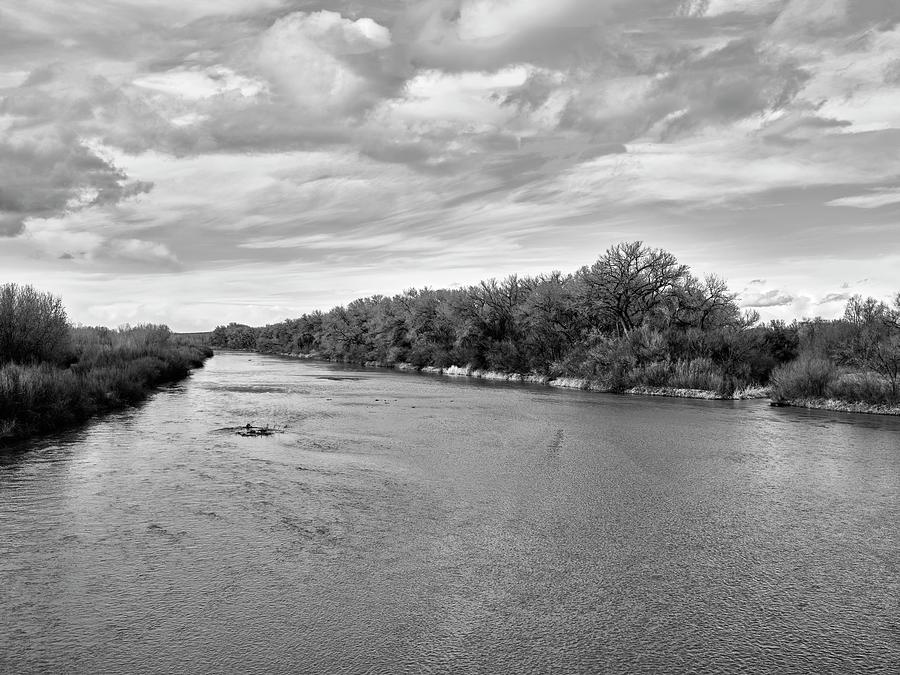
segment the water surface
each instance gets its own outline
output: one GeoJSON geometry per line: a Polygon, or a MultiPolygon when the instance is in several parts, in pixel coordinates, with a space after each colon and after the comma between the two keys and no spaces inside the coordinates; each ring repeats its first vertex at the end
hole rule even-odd
{"type": "Polygon", "coordinates": [[[719,402],[615,396],[343,367],[247,354],[221,353],[185,382],[165,389],[141,406],[2,456],[0,467],[0,672],[384,672],[899,672],[900,666],[900,423],[897,419],[767,407],[764,402],[719,402]],[[249,423],[287,426],[285,434],[245,439],[223,429],[249,423]]]}

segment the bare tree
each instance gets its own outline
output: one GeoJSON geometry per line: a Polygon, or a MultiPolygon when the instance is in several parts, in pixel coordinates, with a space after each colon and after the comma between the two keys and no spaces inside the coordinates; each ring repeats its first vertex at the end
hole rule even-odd
{"type": "Polygon", "coordinates": [[[571,296],[572,292],[571,277],[564,277],[557,271],[549,275],[541,276],[526,282],[531,288],[531,292],[517,308],[517,323],[521,324],[525,337],[525,343],[534,370],[548,369],[554,361],[558,361],[575,342],[579,333],[579,319],[576,308],[571,296]]]}
{"type": "Polygon", "coordinates": [[[652,249],[643,245],[641,241],[619,244],[609,248],[592,266],[583,268],[576,274],[582,286],[583,299],[589,318],[625,334],[643,323],[644,319],[663,307],[678,287],[684,283],[688,273],[688,267],[679,263],[673,254],[661,249],[652,249]]]}
{"type": "Polygon", "coordinates": [[[893,304],[887,311],[882,321],[888,326],[900,330],[900,293],[897,293],[893,300],[893,304]]]}
{"type": "Polygon", "coordinates": [[[5,284],[0,287],[0,363],[10,362],[63,361],[68,357],[71,343],[71,331],[61,299],[51,294],[42,292],[29,285],[5,284]]]}
{"type": "Polygon", "coordinates": [[[842,360],[847,363],[876,372],[886,379],[891,388],[891,398],[896,402],[900,388],[900,294],[895,300],[894,309],[872,297],[864,299],[857,295],[849,299],[845,312],[844,320],[851,325],[855,333],[841,355],[842,360]]]}
{"type": "Polygon", "coordinates": [[[735,301],[737,294],[730,291],[725,280],[714,274],[707,275],[702,281],[690,274],[686,274],[683,282],[675,291],[667,313],[670,324],[681,328],[694,327],[704,330],[709,328],[742,324],[740,311],[735,301]]]}
{"type": "Polygon", "coordinates": [[[895,330],[892,334],[885,337],[876,344],[868,355],[868,365],[886,379],[890,386],[892,401],[897,402],[900,397],[900,331],[895,330]]]}
{"type": "Polygon", "coordinates": [[[883,322],[883,320],[889,316],[890,311],[886,304],[871,297],[864,299],[859,295],[854,295],[848,301],[844,315],[844,320],[856,327],[861,328],[870,327],[883,322]]]}

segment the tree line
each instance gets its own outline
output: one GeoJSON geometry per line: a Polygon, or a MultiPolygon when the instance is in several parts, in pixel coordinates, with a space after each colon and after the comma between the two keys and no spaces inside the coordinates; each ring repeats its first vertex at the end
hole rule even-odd
{"type": "Polygon", "coordinates": [[[317,311],[261,328],[232,323],[216,327],[211,336],[213,346],[270,353],[303,354],[350,363],[442,368],[457,366],[508,373],[534,374],[550,378],[578,378],[609,391],[623,391],[637,386],[700,389],[731,397],[737,389],[777,384],[776,397],[840,396],[873,402],[897,402],[900,295],[892,307],[872,299],[851,298],[843,320],[761,323],[757,312],[740,310],[736,295],[718,275],[697,276],[669,252],[636,241],[612,246],[594,262],[568,275],[558,272],[532,277],[512,276],[457,289],[412,289],[392,297],[378,295],[359,299],[325,312],[317,311]],[[809,371],[825,369],[816,379],[809,371]]]}
{"type": "Polygon", "coordinates": [[[881,319],[899,316],[900,298],[896,307],[853,298],[847,312],[855,317],[833,322],[760,322],[758,313],[741,310],[723,278],[713,275],[697,277],[672,254],[637,241],[611,246],[597,261],[568,275],[558,272],[532,277],[512,276],[457,289],[412,289],[392,297],[378,295],[359,299],[326,312],[316,311],[273,325],[254,327],[234,323],[214,329],[211,340],[214,346],[271,353],[304,354],[351,363],[388,365],[407,363],[416,368],[466,366],[475,369],[581,379],[613,392],[640,386],[712,390],[725,397],[742,388],[769,384],[775,372],[802,357],[829,360],[836,378],[840,367],[861,369],[886,382],[881,398],[896,396],[896,378],[889,366],[897,329],[881,319]]]}

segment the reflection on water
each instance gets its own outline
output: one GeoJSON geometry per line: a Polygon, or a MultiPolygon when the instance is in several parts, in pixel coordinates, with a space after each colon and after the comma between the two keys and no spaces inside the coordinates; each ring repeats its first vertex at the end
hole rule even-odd
{"type": "Polygon", "coordinates": [[[262,672],[738,672],[898,672],[900,655],[900,420],[772,408],[763,403],[631,398],[332,366],[270,357],[219,354],[188,381],[160,392],[144,405],[2,457],[0,469],[0,660],[1,672],[165,672],[251,670],[262,672]],[[246,439],[220,430],[246,425],[287,427],[284,434],[246,439]]]}

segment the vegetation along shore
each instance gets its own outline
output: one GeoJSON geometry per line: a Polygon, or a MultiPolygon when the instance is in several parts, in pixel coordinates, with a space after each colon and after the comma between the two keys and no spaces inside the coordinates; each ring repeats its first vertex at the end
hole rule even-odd
{"type": "Polygon", "coordinates": [[[166,326],[144,325],[117,329],[74,327],[69,323],[61,299],[28,286],[0,285],[0,447],[36,434],[56,431],[82,422],[96,414],[134,404],[142,400],[158,385],[184,378],[192,368],[200,367],[212,353],[211,349],[174,335],[166,326]]]}
{"type": "Polygon", "coordinates": [[[756,312],[743,310],[724,280],[714,274],[699,278],[669,252],[632,242],[612,246],[592,264],[569,274],[555,272],[535,277],[513,276],[456,289],[412,289],[392,297],[372,296],[261,328],[234,323],[217,327],[210,336],[212,346],[279,354],[308,355],[335,361],[570,386],[600,391],[713,398],[754,398],[769,395],[778,403],[887,414],[900,414],[900,293],[891,306],[872,298],[849,297],[843,318],[761,323],[756,312]]]}

